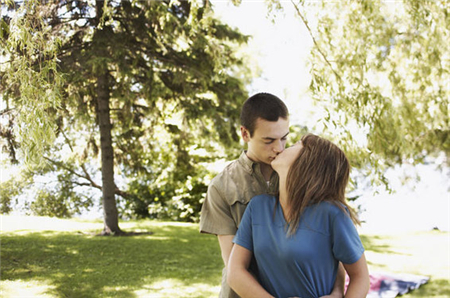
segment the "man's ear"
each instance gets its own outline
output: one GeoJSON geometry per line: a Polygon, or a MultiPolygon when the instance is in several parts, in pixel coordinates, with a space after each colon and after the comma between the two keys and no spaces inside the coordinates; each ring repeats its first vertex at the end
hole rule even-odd
{"type": "Polygon", "coordinates": [[[240,127],[241,133],[242,138],[246,143],[250,141],[250,132],[243,126],[240,127]]]}

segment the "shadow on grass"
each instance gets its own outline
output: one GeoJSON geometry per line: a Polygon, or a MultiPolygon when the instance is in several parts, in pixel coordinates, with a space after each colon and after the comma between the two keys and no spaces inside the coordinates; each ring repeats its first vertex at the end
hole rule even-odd
{"type": "MultiPolygon", "coordinates": [[[[144,233],[130,237],[103,237],[85,232],[58,232],[50,231],[30,233],[17,232],[3,233],[1,241],[1,281],[24,282],[43,284],[47,294],[57,297],[147,297],[151,295],[158,297],[217,297],[217,289],[220,284],[222,265],[220,250],[215,236],[199,234],[197,225],[185,225],[174,223],[148,222],[138,222],[132,230],[143,231],[151,230],[153,234],[149,235],[144,233]]],[[[430,282],[404,297],[446,297],[450,295],[450,287],[448,280],[431,278],[430,282]]],[[[389,238],[376,236],[361,235],[362,241],[367,251],[388,255],[405,255],[396,248],[389,245],[389,238]]],[[[385,265],[376,264],[379,268],[385,265]]]]}
{"type": "Polygon", "coordinates": [[[137,291],[143,288],[152,293],[152,284],[164,280],[175,280],[184,286],[199,283],[211,288],[220,286],[222,263],[217,240],[213,236],[200,234],[196,226],[173,226],[169,225],[144,226],[153,231],[152,235],[139,235],[131,237],[104,237],[92,236],[80,233],[56,232],[49,231],[24,234],[6,233],[2,235],[1,263],[1,279],[12,281],[37,281],[50,284],[48,294],[60,297],[138,297],[137,291]]]}

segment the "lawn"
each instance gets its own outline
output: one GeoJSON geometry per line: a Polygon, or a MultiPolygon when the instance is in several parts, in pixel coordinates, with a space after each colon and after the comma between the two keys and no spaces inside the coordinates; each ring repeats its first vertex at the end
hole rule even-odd
{"type": "MultiPolygon", "coordinates": [[[[102,226],[101,222],[2,216],[1,253],[1,297],[217,297],[220,286],[222,263],[218,244],[215,236],[199,234],[197,224],[154,221],[142,221],[122,222],[121,226],[123,230],[143,232],[141,236],[107,237],[94,236],[102,226]]],[[[431,277],[430,282],[405,297],[450,297],[449,272],[449,233],[431,231],[424,233],[409,233],[394,235],[362,235],[370,270],[427,275],[431,277]]]]}

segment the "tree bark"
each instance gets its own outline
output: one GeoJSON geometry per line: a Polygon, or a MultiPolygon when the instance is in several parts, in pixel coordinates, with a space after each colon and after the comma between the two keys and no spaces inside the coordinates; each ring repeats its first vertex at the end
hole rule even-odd
{"type": "Polygon", "coordinates": [[[97,94],[98,114],[100,133],[101,155],[102,183],[104,226],[102,234],[106,235],[122,233],[118,224],[118,213],[116,205],[115,194],[114,171],[114,156],[112,144],[110,114],[110,109],[109,104],[110,98],[108,82],[108,74],[106,70],[104,73],[98,75],[97,82],[97,94]]]}
{"type": "MultiPolygon", "coordinates": [[[[98,109],[97,109],[100,132],[101,158],[102,186],[102,196],[104,223],[103,235],[117,235],[123,233],[119,227],[118,222],[118,213],[115,196],[114,167],[114,154],[112,145],[110,111],[110,89],[108,79],[109,79],[108,66],[102,65],[98,68],[97,79],[97,101],[98,109]]],[[[94,35],[94,42],[96,42],[98,47],[98,52],[100,57],[106,57],[107,53],[106,48],[108,39],[103,28],[98,28],[100,21],[103,15],[103,9],[104,1],[96,1],[97,27],[97,31],[94,35]]]]}

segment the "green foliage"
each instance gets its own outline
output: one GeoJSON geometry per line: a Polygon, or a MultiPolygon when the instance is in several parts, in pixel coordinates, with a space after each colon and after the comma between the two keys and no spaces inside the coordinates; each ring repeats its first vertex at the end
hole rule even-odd
{"type": "Polygon", "coordinates": [[[34,181],[33,176],[29,171],[25,170],[20,173],[15,175],[14,175],[9,179],[5,181],[0,184],[0,212],[3,214],[7,214],[12,211],[17,204],[17,201],[21,194],[25,193],[28,190],[34,185],[34,181]]]}
{"type": "MultiPolygon", "coordinates": [[[[49,165],[35,174],[58,176],[58,189],[65,192],[69,201],[81,197],[80,186],[101,189],[98,160],[100,148],[97,113],[97,77],[106,73],[109,91],[113,149],[114,149],[116,194],[120,197],[123,217],[160,217],[189,221],[196,220],[207,183],[205,167],[218,158],[233,157],[239,155],[238,120],[240,107],[247,95],[244,87],[250,75],[242,57],[237,56],[236,48],[247,41],[247,37],[216,20],[210,7],[200,5],[199,1],[106,1],[101,7],[104,12],[98,24],[92,17],[100,7],[85,1],[58,1],[49,6],[38,6],[48,12],[43,19],[47,32],[62,42],[56,50],[58,75],[64,76],[63,87],[58,109],[46,109],[47,114],[38,114],[36,120],[43,118],[57,125],[57,132],[51,147],[45,145],[42,153],[49,165]]],[[[11,88],[0,91],[10,109],[22,109],[21,94],[12,92],[11,88]]],[[[12,134],[9,149],[29,146],[12,134]]],[[[10,121],[14,126],[22,120],[11,117],[10,121]]],[[[6,18],[3,23],[12,26],[6,18]]],[[[31,137],[40,139],[39,134],[31,137]]],[[[21,52],[14,52],[19,58],[21,52]]]]}
{"type": "Polygon", "coordinates": [[[47,173],[55,173],[56,168],[47,164],[38,171],[26,169],[18,174],[13,176],[8,180],[0,184],[0,212],[4,214],[11,212],[14,208],[19,211],[25,211],[29,215],[48,216],[62,218],[69,218],[75,215],[79,215],[88,210],[94,205],[95,200],[92,193],[83,188],[78,183],[78,187],[72,184],[77,181],[70,174],[63,172],[56,176],[47,173]],[[34,200],[23,200],[26,195],[32,195],[34,200]],[[17,202],[22,199],[24,202],[17,202]]]}
{"type": "Polygon", "coordinates": [[[3,214],[7,214],[13,210],[12,203],[13,205],[14,198],[18,196],[20,193],[21,187],[21,184],[18,188],[17,185],[13,179],[11,179],[2,183],[0,189],[0,212],[3,214]]]}
{"type": "Polygon", "coordinates": [[[67,205],[65,198],[61,196],[57,197],[53,194],[46,191],[40,190],[36,195],[35,200],[31,204],[31,210],[34,214],[42,216],[46,216],[64,218],[70,218],[72,214],[67,205]]]}
{"type": "MultiPolygon", "coordinates": [[[[14,98],[15,102],[7,102],[6,117],[15,118],[15,133],[18,138],[17,142],[21,144],[20,151],[26,163],[30,165],[43,165],[43,154],[46,146],[51,146],[56,137],[55,133],[56,127],[51,110],[58,109],[60,102],[63,77],[57,70],[57,55],[61,40],[52,35],[50,29],[44,22],[46,10],[40,6],[40,1],[30,0],[20,5],[11,19],[6,16],[1,19],[0,34],[0,56],[9,59],[7,67],[0,67],[2,82],[0,89],[3,99],[14,98]]],[[[2,136],[7,137],[2,127],[2,136]]]]}
{"type": "Polygon", "coordinates": [[[370,165],[367,176],[383,180],[384,169],[403,162],[419,163],[429,156],[435,156],[443,151],[447,158],[450,154],[449,84],[450,54],[448,43],[450,36],[450,9],[448,1],[416,1],[390,2],[379,1],[339,2],[304,3],[296,6],[302,22],[307,24],[314,41],[311,59],[312,69],[311,91],[314,98],[329,114],[322,120],[326,132],[341,145],[350,156],[356,168],[370,165]],[[308,20],[317,20],[316,26],[310,25],[308,20]]]}
{"type": "Polygon", "coordinates": [[[30,205],[30,209],[33,215],[63,218],[71,218],[73,215],[80,214],[84,211],[89,210],[89,208],[93,206],[92,198],[89,197],[83,194],[77,193],[74,188],[71,188],[71,185],[65,186],[63,185],[69,180],[63,180],[56,188],[50,189],[42,189],[38,190],[35,196],[35,200],[30,205]]]}
{"type": "Polygon", "coordinates": [[[157,179],[151,183],[142,184],[141,179],[137,179],[129,183],[129,193],[133,195],[128,199],[124,201],[124,206],[121,211],[127,218],[145,218],[170,219],[180,221],[196,222],[207,190],[207,181],[205,181],[208,174],[204,168],[201,166],[192,171],[194,177],[188,174],[181,179],[174,177],[181,173],[174,171],[167,171],[159,174],[165,179],[157,179]],[[173,182],[167,184],[167,180],[173,182]],[[167,174],[168,177],[162,176],[167,174]]]}

